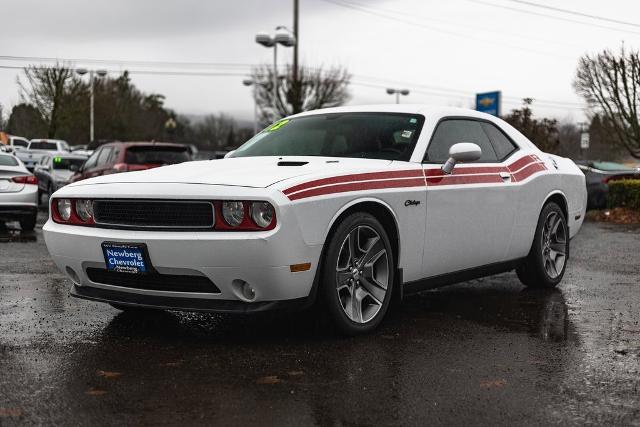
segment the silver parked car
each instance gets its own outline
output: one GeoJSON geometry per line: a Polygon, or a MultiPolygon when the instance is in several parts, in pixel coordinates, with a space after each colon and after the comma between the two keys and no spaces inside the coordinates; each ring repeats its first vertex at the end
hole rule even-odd
{"type": "Polygon", "coordinates": [[[38,199],[38,186],[37,178],[29,172],[21,161],[15,155],[4,153],[0,153],[0,220],[5,221],[18,220],[23,230],[28,231],[33,230],[36,223],[38,199]]]}
{"type": "Polygon", "coordinates": [[[72,153],[53,153],[42,156],[40,161],[36,165],[34,169],[34,175],[37,176],[40,195],[46,194],[47,198],[56,191],[69,183],[71,178],[82,166],[85,162],[88,156],[72,153]]]}

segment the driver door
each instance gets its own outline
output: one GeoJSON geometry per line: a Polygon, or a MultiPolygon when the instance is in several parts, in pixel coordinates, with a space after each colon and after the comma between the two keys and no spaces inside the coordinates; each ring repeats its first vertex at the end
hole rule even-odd
{"type": "Polygon", "coordinates": [[[511,184],[511,176],[505,160],[515,151],[517,146],[502,160],[493,145],[486,126],[496,126],[491,123],[469,118],[448,118],[440,121],[435,129],[428,147],[423,164],[427,183],[426,226],[423,266],[424,277],[432,277],[510,260],[508,252],[516,214],[517,187],[511,184]],[[449,147],[460,142],[476,143],[482,150],[482,157],[473,163],[457,164],[450,175],[444,174],[440,168],[448,159],[449,147]]]}

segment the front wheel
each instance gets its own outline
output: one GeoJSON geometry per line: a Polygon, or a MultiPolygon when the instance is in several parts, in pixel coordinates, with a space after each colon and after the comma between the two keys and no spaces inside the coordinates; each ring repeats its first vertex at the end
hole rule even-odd
{"type": "Polygon", "coordinates": [[[524,263],[515,270],[522,283],[529,287],[536,288],[551,288],[556,286],[561,280],[564,274],[569,251],[569,232],[565,215],[560,207],[552,201],[544,206],[539,218],[531,250],[524,263]]]}
{"type": "Polygon", "coordinates": [[[393,288],[395,267],[392,247],[386,232],[378,220],[370,214],[361,212],[352,214],[343,220],[330,238],[323,266],[321,288],[322,296],[333,322],[340,331],[348,335],[355,335],[370,332],[379,325],[386,313],[390,302],[393,288]]]}

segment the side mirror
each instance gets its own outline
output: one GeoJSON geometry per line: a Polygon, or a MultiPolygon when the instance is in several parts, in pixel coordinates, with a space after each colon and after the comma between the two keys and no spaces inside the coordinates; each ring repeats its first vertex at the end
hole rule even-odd
{"type": "Polygon", "coordinates": [[[79,171],[80,168],[76,164],[72,164],[68,166],[70,171],[75,172],[79,171]]]}
{"type": "Polygon", "coordinates": [[[442,171],[446,174],[451,174],[457,162],[472,162],[479,159],[482,154],[481,148],[476,144],[463,142],[461,143],[457,143],[450,147],[449,154],[450,157],[442,167],[442,171]]]}
{"type": "Polygon", "coordinates": [[[223,158],[229,158],[233,156],[233,153],[237,150],[233,150],[229,151],[229,152],[225,154],[223,158]]]}

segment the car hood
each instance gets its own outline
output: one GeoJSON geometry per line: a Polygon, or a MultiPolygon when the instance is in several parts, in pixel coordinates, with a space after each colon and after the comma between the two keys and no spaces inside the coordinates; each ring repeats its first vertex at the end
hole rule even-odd
{"type": "Polygon", "coordinates": [[[71,184],[71,187],[95,184],[126,183],[182,183],[237,186],[257,188],[264,188],[282,181],[306,175],[314,175],[330,173],[348,173],[355,171],[383,168],[392,162],[388,160],[360,159],[320,157],[301,157],[286,156],[282,157],[258,157],[230,158],[215,160],[189,162],[142,171],[129,172],[88,179],[71,184]]]}

